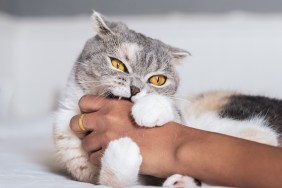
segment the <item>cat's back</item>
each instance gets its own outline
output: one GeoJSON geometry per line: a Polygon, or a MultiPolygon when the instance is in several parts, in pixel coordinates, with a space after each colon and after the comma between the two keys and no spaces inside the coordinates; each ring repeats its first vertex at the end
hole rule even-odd
{"type": "MultiPolygon", "coordinates": [[[[215,117],[212,119],[223,120],[231,120],[229,121],[224,121],[225,124],[231,122],[235,126],[234,122],[240,122],[240,127],[244,122],[249,122],[254,120],[254,119],[264,123],[258,123],[258,125],[263,124],[262,126],[266,126],[275,132],[276,132],[278,136],[282,134],[282,100],[263,96],[258,96],[242,94],[230,91],[211,91],[203,93],[188,98],[188,102],[182,106],[185,118],[189,120],[192,119],[201,119],[208,117],[208,118],[215,117]]],[[[212,122],[215,120],[210,120],[208,121],[212,122]]],[[[237,128],[233,126],[234,130],[237,128]]],[[[209,126],[213,126],[211,123],[209,126]]]]}

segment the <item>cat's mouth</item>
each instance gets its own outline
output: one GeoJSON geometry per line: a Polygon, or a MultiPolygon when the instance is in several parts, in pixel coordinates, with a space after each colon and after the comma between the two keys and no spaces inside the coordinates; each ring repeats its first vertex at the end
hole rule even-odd
{"type": "Polygon", "coordinates": [[[120,96],[117,96],[110,92],[107,96],[106,98],[113,99],[115,99],[122,100],[120,99],[127,100],[131,101],[131,97],[129,98],[124,97],[120,96]]]}

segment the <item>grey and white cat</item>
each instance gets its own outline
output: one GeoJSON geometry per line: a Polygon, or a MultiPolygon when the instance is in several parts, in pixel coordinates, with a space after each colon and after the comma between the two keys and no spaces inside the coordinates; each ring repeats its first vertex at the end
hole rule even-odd
{"type": "MultiPolygon", "coordinates": [[[[71,72],[65,91],[56,114],[54,125],[54,139],[59,158],[73,178],[80,181],[117,187],[122,187],[143,184],[138,174],[142,158],[138,146],[129,138],[122,138],[111,142],[103,155],[101,168],[94,166],[89,162],[87,153],[82,150],[80,141],[69,128],[69,121],[74,115],[79,114],[78,101],[83,95],[88,94],[107,96],[111,95],[130,99],[134,104],[132,110],[132,116],[138,125],[148,127],[161,126],[167,122],[174,121],[201,129],[225,134],[276,146],[279,144],[279,134],[282,130],[282,101],[261,97],[255,97],[229,92],[208,92],[189,98],[187,103],[178,104],[174,95],[178,89],[179,78],[175,68],[176,64],[190,54],[187,51],[170,46],[158,40],[147,37],[130,29],[124,23],[108,21],[95,11],[92,17],[96,25],[97,35],[87,41],[71,72]]],[[[169,187],[198,187],[199,183],[192,178],[180,175],[173,175],[166,180],[163,185],[169,187]]],[[[206,183],[200,186],[210,187],[206,183]]]]}

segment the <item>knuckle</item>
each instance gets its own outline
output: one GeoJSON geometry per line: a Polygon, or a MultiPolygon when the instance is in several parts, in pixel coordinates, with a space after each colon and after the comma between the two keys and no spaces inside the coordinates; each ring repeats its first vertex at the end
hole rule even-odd
{"type": "Polygon", "coordinates": [[[89,99],[89,95],[86,95],[82,96],[79,100],[78,104],[80,108],[84,107],[85,105],[85,100],[86,102],[88,97],[89,99]]]}
{"type": "Polygon", "coordinates": [[[104,114],[104,118],[108,121],[112,119],[112,117],[111,113],[107,112],[104,114]]]}
{"type": "Polygon", "coordinates": [[[103,136],[102,138],[103,148],[107,146],[108,145],[110,141],[114,139],[114,134],[110,132],[106,132],[103,136]]]}
{"type": "Polygon", "coordinates": [[[109,112],[108,111],[105,115],[104,113],[104,118],[103,116],[104,120],[105,121],[109,124],[113,123],[113,121],[114,123],[116,118],[115,115],[113,113],[109,112]]]}

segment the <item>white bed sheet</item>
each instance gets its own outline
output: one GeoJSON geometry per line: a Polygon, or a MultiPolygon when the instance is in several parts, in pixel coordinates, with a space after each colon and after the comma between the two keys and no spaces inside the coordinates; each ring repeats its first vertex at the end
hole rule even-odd
{"type": "MultiPolygon", "coordinates": [[[[50,117],[48,118],[41,118],[36,120],[28,121],[2,122],[0,126],[0,187],[11,188],[22,187],[20,188],[51,187],[68,187],[75,188],[77,187],[82,188],[93,187],[92,184],[78,182],[70,179],[66,174],[58,169],[53,157],[52,128],[52,121],[50,117]]],[[[96,186],[100,188],[104,186],[96,186]]]]}

